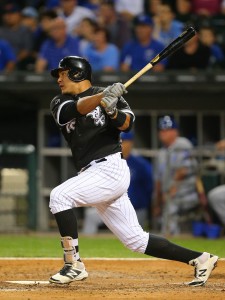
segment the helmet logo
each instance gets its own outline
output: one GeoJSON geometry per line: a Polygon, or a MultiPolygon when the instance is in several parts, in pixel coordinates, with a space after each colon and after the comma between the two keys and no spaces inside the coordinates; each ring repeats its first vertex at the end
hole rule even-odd
{"type": "Polygon", "coordinates": [[[79,71],[75,73],[74,74],[73,76],[75,79],[83,77],[82,76],[82,72],[79,72],[79,71]]]}

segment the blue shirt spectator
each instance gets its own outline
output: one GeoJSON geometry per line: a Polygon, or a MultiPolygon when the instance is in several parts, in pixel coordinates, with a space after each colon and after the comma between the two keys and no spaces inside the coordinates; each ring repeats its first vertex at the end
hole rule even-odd
{"type": "MultiPolygon", "coordinates": [[[[134,22],[135,28],[135,34],[136,38],[130,42],[129,42],[122,48],[121,57],[121,71],[138,71],[142,68],[154,58],[157,54],[161,52],[164,48],[163,44],[152,38],[153,21],[149,16],[145,15],[141,15],[136,18],[134,22]]],[[[166,62],[165,60],[159,63],[154,67],[153,71],[162,71],[165,67],[166,62]]]]}
{"type": "Polygon", "coordinates": [[[87,45],[85,49],[84,50],[84,55],[88,60],[92,66],[94,72],[95,71],[114,71],[118,70],[119,66],[119,52],[118,48],[114,45],[108,42],[109,41],[109,37],[108,32],[105,28],[98,28],[100,27],[96,28],[94,33],[93,42],[87,45]]]}
{"type": "MultiPolygon", "coordinates": [[[[123,48],[121,54],[121,62],[126,64],[129,65],[130,70],[138,71],[143,68],[148,62],[164,49],[163,45],[159,42],[153,39],[152,38],[146,46],[142,45],[136,40],[133,41],[126,44],[123,48]]],[[[162,64],[166,64],[165,60],[162,64]]]]}
{"type": "Polygon", "coordinates": [[[48,0],[46,1],[45,2],[45,7],[48,9],[57,9],[60,5],[60,0],[48,0]]]}
{"type": "Polygon", "coordinates": [[[59,62],[63,57],[71,55],[80,55],[79,48],[79,43],[77,38],[74,38],[68,35],[65,41],[65,42],[61,47],[57,47],[53,40],[49,39],[44,42],[41,48],[38,56],[48,61],[47,69],[49,70],[57,67],[59,62]]]}
{"type": "Polygon", "coordinates": [[[33,41],[32,32],[26,27],[22,25],[22,16],[20,6],[13,2],[11,3],[7,3],[3,8],[2,26],[0,26],[0,37],[8,42],[13,49],[17,59],[17,68],[20,70],[25,70],[29,67],[30,59],[32,59],[32,55],[33,41]]]}
{"type": "Polygon", "coordinates": [[[164,47],[168,45],[182,33],[184,28],[184,24],[182,22],[175,20],[175,14],[172,9],[169,3],[160,3],[158,7],[156,15],[154,17],[154,24],[153,37],[164,45],[164,47]]]}
{"type": "Polygon", "coordinates": [[[130,185],[128,189],[128,194],[132,204],[137,214],[138,219],[141,226],[144,227],[148,218],[152,198],[153,186],[153,171],[152,164],[148,160],[143,157],[138,155],[134,155],[132,152],[134,137],[132,132],[125,133],[121,133],[122,145],[122,149],[123,155],[126,160],[130,170],[131,178],[130,185]]]}
{"type": "Polygon", "coordinates": [[[209,26],[202,26],[199,31],[199,38],[202,44],[210,48],[210,53],[211,53],[210,57],[210,61],[209,63],[210,67],[218,66],[222,66],[221,65],[222,62],[223,64],[225,59],[223,51],[219,44],[217,44],[216,40],[216,36],[215,32],[213,28],[209,26]]]}
{"type": "Polygon", "coordinates": [[[225,57],[224,58],[224,54],[220,46],[216,44],[214,44],[210,47],[211,51],[212,57],[216,59],[215,60],[216,62],[221,61],[223,61],[225,57]]]}
{"type": "Polygon", "coordinates": [[[16,57],[14,53],[12,48],[11,47],[8,43],[8,42],[1,39],[0,40],[0,71],[8,70],[10,63],[14,68],[14,66],[16,62],[16,57]]]}
{"type": "Polygon", "coordinates": [[[79,42],[78,38],[73,37],[67,34],[66,24],[63,18],[58,17],[52,20],[51,25],[49,31],[50,38],[45,41],[42,45],[39,52],[35,67],[35,71],[39,73],[45,70],[49,70],[57,67],[59,62],[63,57],[71,55],[80,55],[79,42]]]}
{"type": "Polygon", "coordinates": [[[84,55],[88,60],[92,66],[93,71],[100,71],[105,69],[105,67],[112,68],[112,70],[118,70],[119,66],[119,52],[116,46],[112,44],[109,44],[103,52],[98,51],[93,45],[88,45],[86,49],[84,51],[84,55]]]}
{"type": "Polygon", "coordinates": [[[178,21],[174,20],[173,20],[170,25],[169,29],[167,30],[160,29],[159,35],[157,39],[159,41],[166,46],[168,45],[180,35],[183,31],[184,27],[182,23],[178,21]]]}
{"type": "Polygon", "coordinates": [[[133,205],[136,211],[137,210],[142,208],[147,209],[145,208],[150,208],[150,202],[152,194],[153,189],[152,170],[152,166],[148,161],[148,160],[140,156],[135,155],[131,154],[127,159],[127,163],[130,169],[131,175],[131,182],[128,190],[128,194],[133,205]]]}

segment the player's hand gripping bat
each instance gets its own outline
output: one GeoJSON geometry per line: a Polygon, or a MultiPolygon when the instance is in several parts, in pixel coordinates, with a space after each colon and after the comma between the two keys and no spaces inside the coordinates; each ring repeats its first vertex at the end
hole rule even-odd
{"type": "Polygon", "coordinates": [[[129,86],[141,76],[145,73],[152,68],[161,61],[177,51],[180,48],[197,33],[193,27],[190,27],[186,30],[178,37],[172,42],[163,50],[157,55],[143,68],[125,83],[124,86],[127,88],[129,86]]]}

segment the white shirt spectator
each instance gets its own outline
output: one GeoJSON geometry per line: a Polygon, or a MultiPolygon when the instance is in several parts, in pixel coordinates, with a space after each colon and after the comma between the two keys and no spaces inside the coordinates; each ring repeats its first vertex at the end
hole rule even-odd
{"type": "Polygon", "coordinates": [[[66,22],[67,26],[67,33],[74,35],[74,33],[75,29],[78,25],[84,18],[88,18],[95,19],[95,16],[93,12],[87,8],[79,6],[76,6],[73,11],[69,16],[65,16],[63,12],[61,11],[59,12],[59,16],[64,18],[66,22]]]}
{"type": "Polygon", "coordinates": [[[144,12],[144,0],[137,0],[133,1],[129,0],[115,0],[115,8],[118,13],[128,12],[129,13],[134,16],[141,14],[144,12]]]}

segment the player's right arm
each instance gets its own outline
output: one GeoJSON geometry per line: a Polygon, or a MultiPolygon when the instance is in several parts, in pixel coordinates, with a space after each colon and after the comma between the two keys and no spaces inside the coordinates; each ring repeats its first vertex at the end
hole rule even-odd
{"type": "Polygon", "coordinates": [[[91,96],[87,96],[79,99],[75,96],[68,94],[62,94],[57,96],[52,100],[50,105],[50,109],[55,120],[57,124],[61,126],[65,125],[72,120],[80,116],[85,115],[93,111],[96,107],[100,105],[103,98],[109,95],[117,99],[126,91],[122,83],[116,83],[111,86],[109,86],[102,92],[91,96]]]}
{"type": "MultiPolygon", "coordinates": [[[[122,96],[122,94],[126,92],[126,90],[125,86],[121,83],[115,83],[112,85],[107,87],[100,93],[82,98],[79,99],[77,105],[77,109],[80,114],[85,115],[90,112],[94,110],[97,106],[102,105],[102,101],[104,101],[104,98],[110,96],[110,97],[115,99],[115,104],[118,100],[118,97],[122,96]]],[[[111,108],[107,106],[109,105],[110,107],[111,103],[107,103],[105,107],[104,106],[105,110],[109,109],[111,108]]]]}

